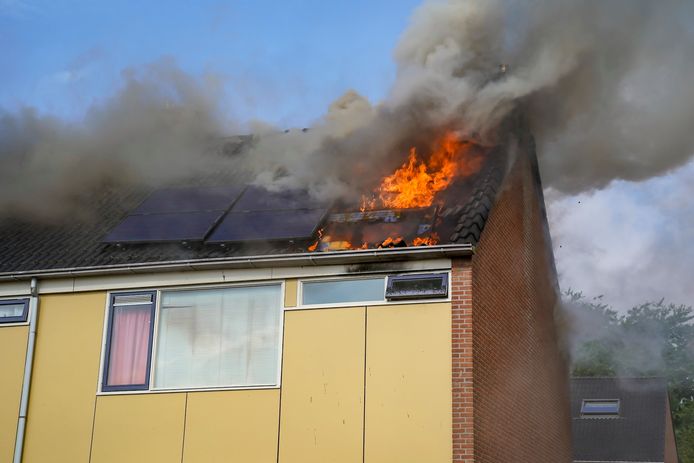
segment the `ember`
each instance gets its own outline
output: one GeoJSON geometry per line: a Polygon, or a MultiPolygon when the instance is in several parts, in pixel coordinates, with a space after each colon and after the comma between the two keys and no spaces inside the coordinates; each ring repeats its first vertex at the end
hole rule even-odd
{"type": "Polygon", "coordinates": [[[416,237],[413,241],[413,246],[425,246],[434,245],[438,244],[439,240],[439,238],[437,234],[432,232],[430,236],[422,237],[416,237]]]}
{"type": "Polygon", "coordinates": [[[406,241],[401,237],[395,237],[397,238],[389,237],[381,243],[378,247],[379,248],[387,248],[402,247],[406,247],[407,245],[406,241]]]}
{"type": "Polygon", "coordinates": [[[308,247],[308,251],[312,252],[316,250],[321,242],[321,241],[323,237],[323,228],[320,228],[317,233],[318,234],[318,238],[317,239],[313,244],[308,247]]]}

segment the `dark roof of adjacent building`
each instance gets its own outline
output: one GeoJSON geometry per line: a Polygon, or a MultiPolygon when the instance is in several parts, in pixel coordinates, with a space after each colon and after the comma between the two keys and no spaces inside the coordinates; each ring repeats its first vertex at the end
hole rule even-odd
{"type": "MultiPolygon", "coordinates": [[[[83,210],[61,220],[48,223],[11,217],[0,217],[0,274],[10,275],[21,272],[86,268],[220,258],[305,253],[315,238],[298,240],[228,243],[223,245],[202,243],[156,243],[117,245],[104,243],[105,236],[152,193],[153,188],[139,187],[106,186],[95,192],[88,193],[83,210]]],[[[501,149],[494,149],[487,158],[482,168],[477,174],[458,182],[448,195],[445,206],[439,213],[438,229],[441,244],[475,244],[479,241],[484,225],[504,176],[506,153],[501,149]]],[[[249,179],[232,173],[225,181],[226,185],[247,183],[249,179]]]]}
{"type": "Polygon", "coordinates": [[[667,406],[668,395],[666,381],[661,378],[571,378],[571,407],[574,456],[574,461],[595,462],[660,462],[664,461],[666,422],[670,419],[667,406]],[[603,400],[618,399],[620,403],[618,417],[582,417],[581,410],[582,404],[585,399],[603,400]]]}

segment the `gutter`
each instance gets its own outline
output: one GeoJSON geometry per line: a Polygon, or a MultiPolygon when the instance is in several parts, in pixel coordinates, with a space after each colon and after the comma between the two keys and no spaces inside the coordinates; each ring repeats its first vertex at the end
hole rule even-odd
{"type": "Polygon", "coordinates": [[[84,276],[82,277],[122,274],[131,274],[191,270],[234,269],[334,265],[375,263],[473,256],[475,249],[472,244],[451,244],[444,245],[366,250],[335,251],[327,252],[263,255],[185,260],[99,266],[26,271],[0,273],[0,281],[23,281],[27,280],[84,276]]]}
{"type": "Polygon", "coordinates": [[[38,282],[37,278],[33,277],[30,284],[31,296],[30,294],[29,308],[30,320],[24,373],[16,437],[13,463],[21,463],[23,458],[23,452],[25,436],[30,389],[32,376],[36,338],[38,314],[38,282]]]}

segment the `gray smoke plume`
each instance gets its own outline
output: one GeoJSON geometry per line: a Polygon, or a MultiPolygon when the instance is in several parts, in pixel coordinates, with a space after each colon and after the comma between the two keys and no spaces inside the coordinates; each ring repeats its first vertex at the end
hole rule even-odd
{"type": "Polygon", "coordinates": [[[401,70],[391,97],[392,104],[405,104],[413,98],[432,101],[433,116],[443,119],[457,118],[462,130],[485,132],[513,109],[522,107],[538,142],[538,151],[546,185],[570,192],[602,187],[614,179],[639,180],[663,173],[683,164],[694,153],[694,134],[690,128],[694,113],[694,87],[691,83],[694,72],[694,6],[691,2],[635,0],[587,1],[557,0],[501,0],[455,1],[429,1],[418,11],[395,52],[401,70]],[[488,77],[501,62],[508,71],[494,80],[488,77]]]}
{"type": "MultiPolygon", "coordinates": [[[[409,146],[427,142],[443,127],[494,144],[497,126],[513,111],[521,109],[538,141],[538,152],[545,185],[569,193],[604,187],[614,179],[639,180],[659,175],[683,165],[694,154],[694,132],[690,128],[694,115],[694,87],[690,84],[694,71],[694,4],[673,0],[654,2],[647,0],[576,1],[570,0],[431,0],[420,6],[394,52],[399,72],[387,100],[374,107],[350,93],[337,103],[339,110],[351,114],[324,121],[328,126],[346,124],[346,130],[324,129],[312,143],[319,148],[303,152],[298,158],[317,168],[312,173],[290,155],[285,181],[314,184],[317,172],[326,193],[354,190],[354,177],[368,185],[373,164],[393,167],[409,146]],[[349,171],[348,180],[339,175],[349,171]]],[[[283,163],[285,159],[275,157],[274,162],[283,163]]]]}
{"type": "Polygon", "coordinates": [[[28,214],[41,219],[54,219],[76,206],[73,200],[83,192],[108,183],[123,184],[145,182],[157,184],[190,174],[192,168],[207,169],[211,167],[203,158],[191,163],[191,153],[200,153],[211,137],[217,137],[231,128],[222,126],[223,118],[215,102],[221,87],[213,77],[200,82],[183,73],[169,60],[162,60],[138,72],[124,71],[124,86],[115,96],[88,111],[82,124],[68,123],[49,116],[39,115],[34,109],[26,108],[14,114],[0,111],[0,211],[11,214],[28,214]]]}
{"type": "Polygon", "coordinates": [[[682,165],[693,152],[694,87],[690,83],[694,69],[694,4],[676,0],[582,0],[429,0],[417,10],[394,53],[399,73],[386,99],[374,105],[352,91],[337,100],[307,133],[298,129],[286,134],[258,122],[251,126],[255,138],[240,155],[225,160],[202,154],[217,137],[239,131],[221,106],[223,82],[210,76],[195,80],[166,60],[124,76],[124,86],[112,99],[89,110],[82,124],[68,124],[28,109],[15,113],[0,112],[0,212],[17,211],[49,215],[65,208],[77,188],[107,182],[132,182],[165,183],[192,172],[216,171],[221,167],[249,171],[257,182],[275,187],[302,186],[323,197],[352,199],[404,160],[410,146],[426,147],[443,130],[454,130],[493,145],[499,124],[513,111],[522,111],[536,137],[545,184],[567,193],[603,187],[615,179],[638,180],[661,174],[682,165]]]}

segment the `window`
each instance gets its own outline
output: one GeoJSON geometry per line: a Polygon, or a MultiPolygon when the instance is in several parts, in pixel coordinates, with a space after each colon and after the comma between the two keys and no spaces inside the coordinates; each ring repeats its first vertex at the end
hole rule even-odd
{"type": "Polygon", "coordinates": [[[444,298],[448,296],[448,275],[444,273],[439,274],[422,274],[389,276],[386,291],[386,299],[391,300],[432,298],[437,297],[444,298]]]}
{"type": "Polygon", "coordinates": [[[385,284],[384,277],[377,277],[374,278],[314,281],[302,282],[302,305],[309,305],[334,304],[343,303],[384,301],[384,290],[385,284]]]}
{"type": "Polygon", "coordinates": [[[261,286],[162,292],[154,376],[154,386],[161,389],[236,386],[270,386],[278,384],[281,310],[281,285],[261,286]]]}
{"type": "Polygon", "coordinates": [[[272,386],[279,385],[279,356],[281,333],[282,297],[280,284],[258,286],[161,291],[155,329],[156,292],[117,293],[111,297],[106,345],[102,391],[209,388],[224,387],[272,386]]]}
{"type": "Polygon", "coordinates": [[[581,417],[619,417],[620,403],[619,399],[600,400],[588,399],[584,399],[582,403],[581,412],[581,417]]]}
{"type": "Polygon", "coordinates": [[[28,311],[28,299],[14,299],[12,300],[0,300],[0,324],[9,323],[22,323],[27,321],[28,311]]]}
{"type": "Polygon", "coordinates": [[[151,358],[153,325],[155,302],[155,292],[140,292],[134,293],[111,295],[111,307],[109,315],[109,330],[107,336],[104,374],[102,390],[107,391],[130,390],[146,390],[149,385],[149,374],[151,358]]]}

